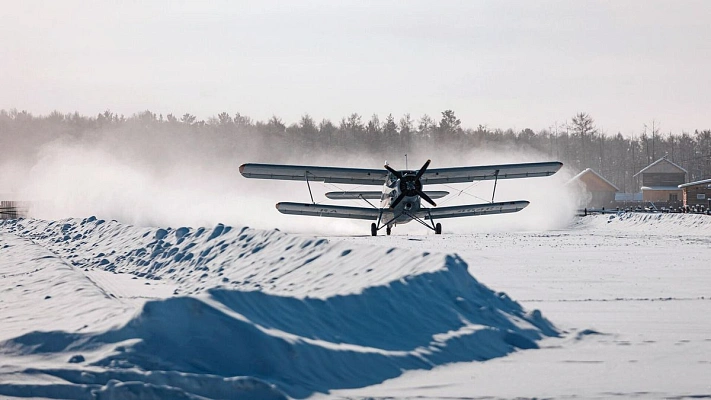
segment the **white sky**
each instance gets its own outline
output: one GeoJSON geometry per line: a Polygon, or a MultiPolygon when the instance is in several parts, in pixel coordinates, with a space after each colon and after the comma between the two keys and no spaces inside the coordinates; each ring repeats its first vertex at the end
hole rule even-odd
{"type": "Polygon", "coordinates": [[[329,118],[335,122],[355,111],[364,116],[411,113],[415,119],[426,113],[438,119],[442,110],[453,109],[468,128],[483,124],[493,128],[543,129],[571,118],[575,112],[587,111],[607,133],[641,134],[644,124],[659,121],[663,132],[711,128],[711,1],[568,1],[325,1],[150,1],[30,1],[0,0],[0,109],[16,108],[44,114],[54,110],[94,114],[107,109],[128,115],[147,109],[157,113],[192,113],[204,119],[223,111],[239,112],[264,121],[274,113],[290,124],[307,112],[316,119],[329,118]]]}

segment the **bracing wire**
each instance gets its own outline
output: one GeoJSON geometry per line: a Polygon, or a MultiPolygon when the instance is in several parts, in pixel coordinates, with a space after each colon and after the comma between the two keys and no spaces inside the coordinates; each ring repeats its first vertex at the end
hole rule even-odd
{"type": "Polygon", "coordinates": [[[484,181],[477,181],[463,189],[459,189],[446,184],[441,184],[455,192],[457,192],[456,196],[452,194],[446,199],[440,203],[440,206],[445,204],[455,198],[460,197],[462,193],[472,197],[488,203],[490,201],[486,199],[480,197],[467,192],[470,189],[482,183],[484,181]]]}
{"type": "MultiPolygon", "coordinates": [[[[473,198],[489,203],[491,201],[467,192],[469,190],[481,184],[484,181],[477,181],[462,189],[460,189],[447,184],[440,184],[453,192],[445,199],[438,204],[441,206],[446,204],[452,200],[464,194],[473,198]]],[[[341,192],[346,192],[346,190],[333,183],[317,182],[327,189],[335,188],[337,190],[341,192]]],[[[356,206],[362,206],[359,201],[352,199],[348,199],[349,203],[356,206]]],[[[348,191],[354,191],[367,185],[358,185],[348,191]]],[[[323,203],[328,199],[324,199],[314,204],[321,204],[323,203]]],[[[373,205],[368,202],[371,206],[373,205]]]]}
{"type": "MultiPolygon", "coordinates": [[[[332,183],[318,182],[320,184],[328,190],[329,189],[329,185],[341,192],[345,192],[347,191],[332,183]]],[[[357,206],[361,206],[362,204],[356,200],[354,199],[348,199],[347,201],[351,204],[357,206]]],[[[358,189],[359,188],[366,186],[367,185],[358,185],[350,190],[350,191],[354,191],[358,189]]],[[[316,204],[320,204],[324,203],[327,199],[324,199],[320,201],[315,203],[316,204]]],[[[365,201],[373,207],[376,208],[369,202],[366,201],[368,200],[362,199],[365,201]]]]}

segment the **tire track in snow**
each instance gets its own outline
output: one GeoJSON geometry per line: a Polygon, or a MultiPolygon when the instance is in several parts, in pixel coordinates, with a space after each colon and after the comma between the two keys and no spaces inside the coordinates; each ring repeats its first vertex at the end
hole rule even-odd
{"type": "MultiPolygon", "coordinates": [[[[51,257],[70,268],[71,270],[79,273],[80,274],[103,294],[105,298],[115,300],[120,302],[120,299],[112,294],[99,284],[88,276],[81,267],[79,267],[68,261],[58,253],[29,237],[22,236],[15,233],[6,233],[17,238],[21,241],[29,242],[33,245],[42,249],[51,255],[51,257]]],[[[44,268],[38,268],[35,272],[44,268]]]]}
{"type": "MultiPolygon", "coordinates": [[[[160,299],[170,296],[175,288],[158,281],[149,282],[149,280],[139,278],[97,269],[92,265],[90,266],[85,263],[77,264],[64,258],[60,253],[45,245],[32,239],[31,237],[21,236],[14,233],[8,233],[22,240],[30,242],[33,245],[39,247],[45,251],[50,253],[52,257],[76,272],[80,274],[103,294],[106,298],[120,302],[125,305],[129,301],[131,305],[135,305],[135,300],[141,300],[160,299]],[[151,291],[152,288],[146,288],[146,284],[161,287],[151,291]]],[[[28,272],[36,272],[44,268],[38,268],[37,270],[28,272]]],[[[139,306],[143,302],[139,302],[139,306]]]]}
{"type": "Polygon", "coordinates": [[[562,303],[585,302],[643,302],[666,301],[711,301],[711,297],[700,296],[698,297],[668,297],[648,298],[642,297],[636,298],[632,297],[628,298],[601,298],[597,299],[593,298],[583,299],[530,299],[516,300],[522,303],[528,302],[551,303],[562,303]]]}

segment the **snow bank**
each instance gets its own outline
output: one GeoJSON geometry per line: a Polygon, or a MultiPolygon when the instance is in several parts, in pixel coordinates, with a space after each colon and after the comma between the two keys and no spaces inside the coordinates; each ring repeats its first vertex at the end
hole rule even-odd
{"type": "MultiPolygon", "coordinates": [[[[89,218],[54,222],[31,220],[10,221],[0,224],[0,231],[42,247],[78,271],[99,269],[177,283],[176,296],[147,302],[127,323],[107,329],[66,330],[49,326],[0,342],[2,355],[17,360],[54,360],[50,368],[18,368],[15,373],[49,376],[77,396],[94,393],[107,398],[131,395],[137,398],[163,397],[276,398],[285,395],[299,398],[336,389],[368,386],[400,375],[404,370],[425,369],[452,362],[498,358],[518,349],[533,349],[540,338],[557,334],[555,328],[536,311],[526,312],[517,302],[482,285],[468,273],[466,264],[459,256],[339,242],[289,235],[276,231],[263,231],[219,225],[211,229],[147,229],[89,218]]],[[[31,393],[33,385],[20,383],[0,385],[0,394],[31,393]]],[[[81,304],[82,295],[62,294],[81,304]]]]}
{"type": "Polygon", "coordinates": [[[84,273],[42,246],[36,244],[29,240],[2,233],[0,228],[0,299],[0,341],[34,330],[50,328],[71,331],[81,331],[91,325],[96,330],[107,329],[116,324],[116,319],[133,310],[131,306],[115,301],[107,292],[87,278],[84,273]]]}
{"type": "Polygon", "coordinates": [[[664,235],[669,234],[697,234],[706,235],[711,233],[711,216],[700,214],[676,214],[654,213],[618,213],[620,214],[602,215],[593,215],[584,217],[580,217],[574,221],[573,227],[583,229],[597,229],[631,231],[642,232],[653,235],[658,234],[664,235]]]}

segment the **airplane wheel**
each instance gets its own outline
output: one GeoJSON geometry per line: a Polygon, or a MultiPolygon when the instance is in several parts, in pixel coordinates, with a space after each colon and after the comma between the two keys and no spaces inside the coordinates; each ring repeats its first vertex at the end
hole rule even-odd
{"type": "Polygon", "coordinates": [[[377,227],[375,223],[372,223],[371,226],[371,235],[373,236],[377,236],[377,227]]]}
{"type": "Polygon", "coordinates": [[[391,227],[389,226],[387,226],[386,230],[386,234],[389,235],[391,234],[391,227]]]}
{"type": "Polygon", "coordinates": [[[435,226],[435,234],[441,234],[442,232],[442,228],[441,223],[437,223],[435,226]]]}

